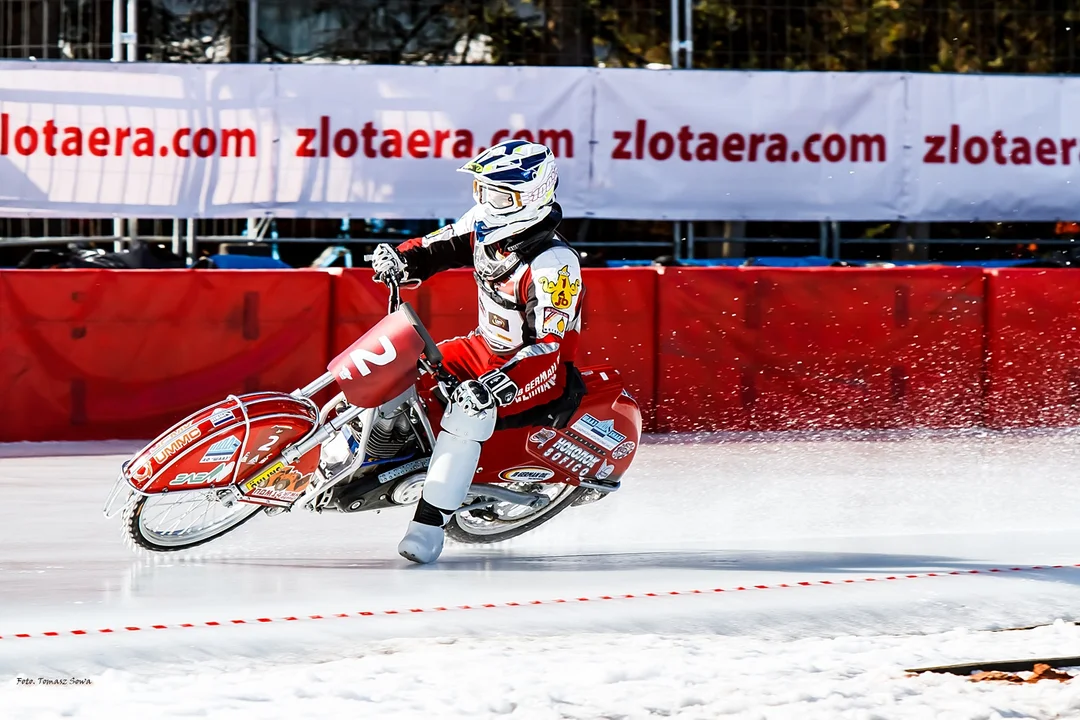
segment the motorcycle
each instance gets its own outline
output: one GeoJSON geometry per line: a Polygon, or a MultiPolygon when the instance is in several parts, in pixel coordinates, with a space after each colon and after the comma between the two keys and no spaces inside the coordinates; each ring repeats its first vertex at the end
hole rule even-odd
{"type": "MultiPolygon", "coordinates": [[[[259,515],[271,516],[301,508],[314,512],[353,513],[415,504],[420,498],[444,403],[458,382],[442,365],[441,353],[410,304],[401,302],[399,286],[391,281],[388,314],[327,365],[327,372],[293,393],[261,392],[230,396],[181,420],[124,463],[103,510],[106,517],[122,516],[125,535],[136,547],[161,553],[189,549],[217,539],[259,515]],[[336,383],[337,394],[320,407],[313,398],[336,383]]],[[[558,401],[552,427],[503,427],[483,446],[476,473],[465,500],[446,526],[447,537],[461,543],[495,543],[529,532],[566,509],[596,501],[621,488],[621,478],[633,462],[641,435],[641,415],[636,401],[624,389],[618,372],[609,365],[570,369],[567,386],[577,388],[558,401]]]]}

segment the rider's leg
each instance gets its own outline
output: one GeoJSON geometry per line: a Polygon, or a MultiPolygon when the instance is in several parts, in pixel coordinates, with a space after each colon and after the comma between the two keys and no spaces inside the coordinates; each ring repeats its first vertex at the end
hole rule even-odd
{"type": "Polygon", "coordinates": [[[466,380],[455,389],[445,412],[429,465],[422,496],[405,536],[399,544],[398,551],[404,557],[417,563],[429,563],[437,559],[443,549],[444,535],[443,528],[454,512],[463,502],[475,473],[482,443],[491,437],[495,427],[497,412],[495,400],[485,386],[474,380],[466,380]]]}

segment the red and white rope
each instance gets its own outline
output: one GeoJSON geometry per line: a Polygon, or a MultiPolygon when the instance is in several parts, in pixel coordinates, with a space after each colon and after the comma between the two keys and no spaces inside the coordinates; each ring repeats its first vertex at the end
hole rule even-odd
{"type": "Polygon", "coordinates": [[[834,587],[877,582],[890,582],[914,579],[943,578],[954,576],[987,575],[1016,572],[1046,572],[1054,570],[1080,568],[1080,563],[1073,565],[1055,565],[963,570],[830,580],[819,580],[774,584],[759,584],[726,588],[700,589],[577,597],[464,605],[349,612],[320,615],[307,615],[209,621],[190,623],[156,624],[87,630],[83,629],[8,634],[0,635],[1,640],[94,635],[189,628],[224,627],[239,625],[252,625],[346,618],[409,615],[455,611],[556,605],[560,604],[611,601],[680,596],[716,595],[723,593],[830,586],[834,587]]]}

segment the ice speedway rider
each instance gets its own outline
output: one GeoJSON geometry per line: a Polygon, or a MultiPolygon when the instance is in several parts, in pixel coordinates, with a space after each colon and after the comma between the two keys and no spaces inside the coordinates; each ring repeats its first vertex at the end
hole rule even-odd
{"type": "Polygon", "coordinates": [[[442,552],[445,525],[464,500],[476,470],[481,448],[499,426],[553,425],[560,407],[580,397],[583,386],[574,366],[583,289],[578,255],[556,232],[563,213],[554,199],[559,177],[552,152],[543,145],[513,139],[493,146],[458,169],[473,176],[474,206],[455,223],[396,246],[380,244],[371,260],[378,281],[393,277],[405,284],[416,284],[445,269],[472,266],[478,290],[479,322],[475,332],[440,343],[446,369],[462,381],[448,400],[430,461],[422,496],[398,550],[403,557],[418,563],[434,562],[442,552]]]}

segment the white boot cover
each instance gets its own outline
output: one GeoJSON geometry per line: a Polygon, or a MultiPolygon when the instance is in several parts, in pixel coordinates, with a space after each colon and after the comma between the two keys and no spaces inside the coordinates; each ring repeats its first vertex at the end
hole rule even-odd
{"type": "MultiPolygon", "coordinates": [[[[423,489],[423,498],[421,502],[433,507],[441,516],[436,525],[411,520],[407,533],[398,546],[399,554],[413,562],[422,563],[434,562],[440,556],[444,542],[443,526],[450,518],[452,511],[460,506],[464,500],[476,469],[481,447],[479,442],[459,438],[444,431],[439,434],[432,456],[423,489]]],[[[430,515],[424,519],[433,521],[430,515]]]]}
{"type": "Polygon", "coordinates": [[[442,552],[444,538],[442,528],[464,500],[476,471],[482,442],[490,438],[494,431],[496,416],[495,407],[467,412],[462,406],[452,401],[443,418],[442,429],[437,438],[430,461],[424,486],[421,504],[398,548],[400,555],[414,562],[427,563],[435,561],[442,552]],[[435,518],[432,509],[438,511],[442,518],[435,518]]]}
{"type": "Polygon", "coordinates": [[[399,543],[398,551],[401,556],[413,562],[424,564],[433,562],[440,556],[444,542],[444,529],[440,526],[428,525],[414,521],[410,521],[407,533],[399,543]]]}

